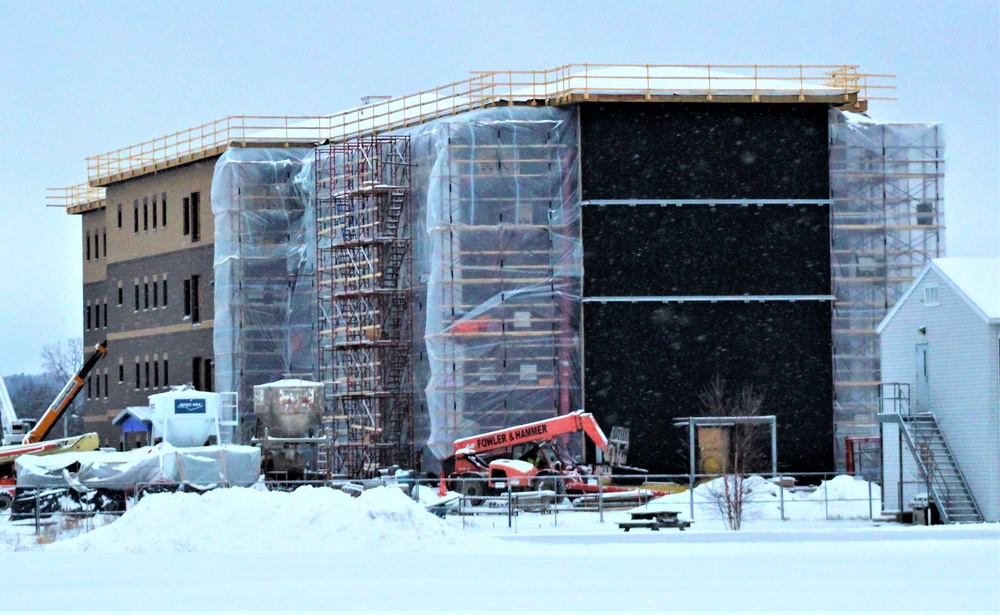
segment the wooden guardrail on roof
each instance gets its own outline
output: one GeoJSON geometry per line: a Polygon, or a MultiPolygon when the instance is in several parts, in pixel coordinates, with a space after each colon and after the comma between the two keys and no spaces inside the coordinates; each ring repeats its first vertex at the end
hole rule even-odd
{"type": "Polygon", "coordinates": [[[507,104],[558,105],[585,100],[783,102],[809,101],[861,107],[869,100],[893,100],[886,95],[893,76],[859,73],[857,65],[657,65],[572,64],[539,71],[493,71],[473,72],[470,78],[402,97],[385,99],[330,116],[232,116],[88,158],[88,181],[91,186],[104,186],[117,181],[220,154],[232,145],[294,146],[344,140],[352,137],[397,129],[478,108],[507,104]]]}

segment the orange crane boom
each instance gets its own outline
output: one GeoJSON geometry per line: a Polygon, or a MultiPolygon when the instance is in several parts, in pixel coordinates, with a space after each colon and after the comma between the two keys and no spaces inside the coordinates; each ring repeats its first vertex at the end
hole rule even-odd
{"type": "Polygon", "coordinates": [[[602,452],[607,452],[609,441],[592,415],[579,410],[568,414],[460,439],[454,442],[454,453],[480,454],[494,450],[509,448],[519,444],[551,440],[561,435],[585,432],[602,452]]]}
{"type": "Polygon", "coordinates": [[[22,444],[31,444],[40,442],[47,437],[58,420],[72,403],[83,386],[87,376],[93,368],[107,353],[107,341],[95,345],[94,350],[77,373],[71,377],[62,390],[32,429],[25,435],[22,444]]]}

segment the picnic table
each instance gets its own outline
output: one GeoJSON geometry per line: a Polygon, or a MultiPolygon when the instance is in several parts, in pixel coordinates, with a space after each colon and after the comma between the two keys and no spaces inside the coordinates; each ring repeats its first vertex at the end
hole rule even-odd
{"type": "Polygon", "coordinates": [[[682,531],[691,525],[692,521],[683,521],[678,518],[679,513],[674,511],[629,511],[632,518],[630,521],[619,522],[618,526],[626,532],[633,528],[647,528],[653,531],[659,531],[660,528],[677,528],[682,531]]]}

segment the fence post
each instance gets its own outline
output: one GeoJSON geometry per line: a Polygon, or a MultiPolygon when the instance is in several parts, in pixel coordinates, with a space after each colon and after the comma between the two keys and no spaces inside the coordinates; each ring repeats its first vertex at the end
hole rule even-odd
{"type": "Polygon", "coordinates": [[[599,492],[598,493],[599,522],[604,523],[603,483],[601,476],[600,476],[598,479],[599,492]]]}
{"type": "Polygon", "coordinates": [[[869,515],[869,519],[873,521],[873,515],[872,492],[872,482],[867,480],[868,484],[868,493],[869,515]]]}
{"type": "Polygon", "coordinates": [[[39,501],[39,493],[37,488],[34,493],[34,515],[36,537],[40,532],[40,524],[39,501]]]}
{"type": "Polygon", "coordinates": [[[828,495],[828,479],[824,478],[823,482],[824,492],[825,519],[829,521],[829,517],[828,502],[829,504],[828,495]]]}
{"type": "Polygon", "coordinates": [[[779,475],[778,479],[779,497],[780,513],[780,517],[782,521],[786,521],[785,515],[784,496],[784,492],[783,481],[779,475]]]}
{"type": "Polygon", "coordinates": [[[513,498],[510,480],[508,476],[507,485],[508,507],[508,529],[512,528],[513,504],[513,498]]]}
{"type": "Polygon", "coordinates": [[[693,520],[695,519],[694,508],[694,489],[695,485],[694,480],[694,476],[692,473],[691,478],[689,485],[690,513],[691,519],[693,520]]]}

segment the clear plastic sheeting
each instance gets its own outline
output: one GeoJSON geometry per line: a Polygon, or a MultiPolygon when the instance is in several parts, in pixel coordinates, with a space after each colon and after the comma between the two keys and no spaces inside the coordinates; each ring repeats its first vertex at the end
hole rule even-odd
{"type": "MultiPolygon", "coordinates": [[[[238,392],[243,416],[253,419],[253,386],[291,376],[313,377],[315,370],[315,300],[313,251],[315,227],[314,212],[311,203],[312,183],[309,165],[314,155],[311,148],[286,149],[230,148],[217,161],[212,187],[212,205],[215,218],[215,302],[214,346],[217,390],[238,392]]],[[[247,441],[252,434],[244,433],[239,441],[247,441]]],[[[243,423],[252,429],[256,421],[250,420],[243,423]]]]}
{"type": "Polygon", "coordinates": [[[247,487],[259,480],[261,452],[258,447],[229,445],[198,447],[174,447],[164,442],[155,446],[124,452],[78,452],[44,456],[25,455],[18,458],[16,465],[19,487],[56,487],[129,489],[143,483],[170,482],[204,486],[218,484],[247,487]]]}
{"type": "Polygon", "coordinates": [[[835,298],[833,321],[836,445],[838,466],[844,464],[844,437],[878,436],[875,415],[878,411],[878,384],[881,378],[878,338],[875,329],[928,260],[944,255],[943,175],[944,171],[944,142],[940,124],[886,124],[859,114],[830,110],[831,196],[833,200],[831,242],[832,285],[835,298]]]}
{"type": "Polygon", "coordinates": [[[414,369],[418,382],[423,374],[430,431],[428,448],[438,459],[451,454],[454,439],[566,413],[581,407],[580,301],[582,270],[578,184],[579,170],[575,111],[548,107],[505,107],[472,112],[428,123],[411,131],[412,183],[418,224],[414,236],[415,314],[423,315],[426,361],[414,369]]]}

